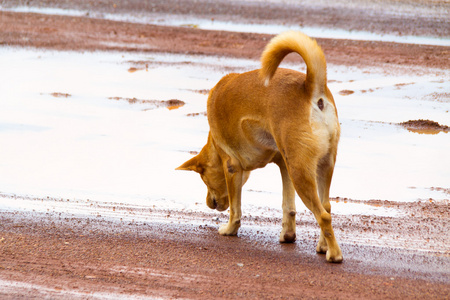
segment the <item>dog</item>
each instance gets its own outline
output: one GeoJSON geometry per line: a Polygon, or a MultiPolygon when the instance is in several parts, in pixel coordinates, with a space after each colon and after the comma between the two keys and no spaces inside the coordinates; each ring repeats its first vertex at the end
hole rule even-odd
{"type": "Polygon", "coordinates": [[[311,210],[321,229],[319,240],[316,249],[318,253],[326,253],[326,261],[338,263],[343,261],[341,249],[337,243],[331,223],[329,191],[336,159],[340,130],[336,106],[332,95],[327,86],[326,60],[323,52],[315,40],[300,32],[288,31],[273,38],[267,45],[261,56],[261,69],[240,74],[232,73],[224,76],[210,92],[207,103],[207,114],[210,127],[207,143],[197,155],[180,166],[176,170],[190,170],[199,173],[208,189],[206,201],[209,208],[224,211],[229,207],[230,213],[228,223],[220,226],[219,231],[221,235],[237,235],[241,222],[241,191],[252,170],[263,167],[272,162],[278,165],[281,173],[283,189],[282,207],[283,211],[282,228],[279,241],[283,243],[295,242],[296,237],[295,208],[295,191],[299,195],[306,207],[311,210]],[[306,74],[288,69],[278,68],[281,61],[291,52],[298,53],[306,63],[307,69],[306,74]]]}

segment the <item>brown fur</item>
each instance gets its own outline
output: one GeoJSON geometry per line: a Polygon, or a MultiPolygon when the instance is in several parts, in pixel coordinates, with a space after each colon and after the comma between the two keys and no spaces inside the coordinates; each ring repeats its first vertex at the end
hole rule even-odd
{"type": "Polygon", "coordinates": [[[230,207],[230,221],[220,227],[219,233],[223,235],[236,235],[240,226],[241,212],[241,190],[252,170],[263,167],[267,164],[273,162],[279,166],[283,183],[283,218],[280,242],[295,242],[295,191],[299,195],[303,202],[313,213],[321,229],[321,233],[317,247],[318,253],[326,253],[326,259],[331,262],[342,262],[342,254],[335,238],[331,223],[329,192],[335,162],[340,131],[336,108],[333,98],[327,87],[325,58],[322,51],[315,41],[302,33],[290,31],[273,38],[266,47],[261,59],[262,69],[240,74],[231,74],[224,76],[210,92],[207,107],[210,131],[207,143],[198,155],[186,162],[177,169],[199,172],[208,189],[207,204],[212,209],[224,210],[230,207]],[[307,74],[278,67],[283,58],[292,51],[301,55],[307,66],[307,74]]]}

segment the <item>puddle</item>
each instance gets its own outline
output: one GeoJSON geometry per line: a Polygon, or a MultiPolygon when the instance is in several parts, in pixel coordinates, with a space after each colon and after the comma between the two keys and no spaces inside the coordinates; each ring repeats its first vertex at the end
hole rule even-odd
{"type": "MultiPolygon", "coordinates": [[[[11,71],[0,74],[2,100],[0,104],[0,139],[1,193],[70,199],[91,199],[98,202],[153,206],[174,211],[196,211],[214,213],[205,206],[206,189],[198,175],[191,172],[182,172],[173,170],[201,149],[206,142],[209,129],[205,112],[207,93],[226,72],[223,67],[246,69],[258,68],[258,61],[214,57],[128,53],[87,53],[42,51],[0,47],[0,64],[11,71]],[[138,61],[146,62],[149,70],[128,72],[138,61]],[[154,109],[158,104],[169,109],[154,109]],[[68,71],[61,75],[60,69],[68,71]]],[[[379,199],[395,201],[415,201],[419,199],[448,199],[448,194],[428,187],[448,188],[450,158],[446,153],[450,146],[447,134],[418,135],[393,125],[408,120],[429,119],[448,126],[447,102],[429,101],[423,97],[446,86],[445,75],[427,76],[392,75],[330,65],[329,69],[330,87],[337,103],[342,130],[337,163],[331,191],[331,197],[344,197],[361,200],[379,199]],[[369,95],[357,92],[344,96],[338,93],[343,90],[358,91],[363,89],[374,89],[369,95]],[[415,81],[415,84],[398,90],[396,84],[415,81]]],[[[253,172],[243,191],[243,211],[256,215],[281,216],[281,179],[278,168],[273,164],[253,172]]],[[[394,215],[398,213],[395,209],[341,202],[333,203],[333,212],[340,214],[394,215]]],[[[29,210],[37,207],[22,199],[6,199],[0,203],[1,208],[11,205],[29,210]]],[[[301,200],[297,198],[298,211],[305,210],[301,200]]],[[[61,201],[61,211],[67,206],[61,201]]]]}

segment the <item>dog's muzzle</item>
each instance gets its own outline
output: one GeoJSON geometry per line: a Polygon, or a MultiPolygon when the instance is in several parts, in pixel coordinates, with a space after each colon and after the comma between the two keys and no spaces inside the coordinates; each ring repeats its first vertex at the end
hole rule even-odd
{"type": "Polygon", "coordinates": [[[211,197],[209,193],[208,192],[207,201],[207,206],[212,209],[215,209],[219,211],[223,211],[227,209],[229,207],[228,198],[227,196],[222,198],[218,199],[215,197],[211,197]]]}

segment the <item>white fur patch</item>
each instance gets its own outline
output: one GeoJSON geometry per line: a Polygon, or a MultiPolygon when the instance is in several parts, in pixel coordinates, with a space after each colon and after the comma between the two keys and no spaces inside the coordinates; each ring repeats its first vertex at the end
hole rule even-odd
{"type": "Polygon", "coordinates": [[[338,122],[334,106],[324,97],[315,97],[311,107],[311,111],[310,122],[312,130],[317,139],[319,146],[319,152],[324,155],[328,152],[329,146],[330,141],[337,131],[338,122]],[[318,105],[319,99],[323,99],[323,109],[321,110],[318,105]]]}

